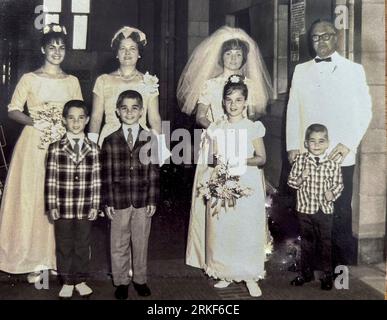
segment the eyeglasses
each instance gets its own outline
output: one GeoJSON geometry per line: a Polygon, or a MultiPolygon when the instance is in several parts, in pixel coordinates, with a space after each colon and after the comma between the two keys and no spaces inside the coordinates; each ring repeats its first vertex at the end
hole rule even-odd
{"type": "Polygon", "coordinates": [[[331,39],[331,37],[335,35],[335,33],[323,33],[325,34],[317,35],[315,34],[311,36],[311,38],[313,42],[317,42],[320,41],[321,38],[323,41],[327,41],[331,39]]]}

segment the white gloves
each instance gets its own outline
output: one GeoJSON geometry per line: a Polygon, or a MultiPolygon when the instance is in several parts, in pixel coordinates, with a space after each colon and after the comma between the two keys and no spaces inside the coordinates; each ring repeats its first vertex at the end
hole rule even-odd
{"type": "Polygon", "coordinates": [[[171,153],[169,149],[167,147],[165,138],[165,134],[156,134],[157,141],[158,147],[158,152],[159,166],[161,167],[165,162],[171,155],[171,153]]]}

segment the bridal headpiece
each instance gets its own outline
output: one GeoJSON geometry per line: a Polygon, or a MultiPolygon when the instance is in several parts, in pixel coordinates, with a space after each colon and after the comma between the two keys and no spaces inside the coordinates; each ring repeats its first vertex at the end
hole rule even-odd
{"type": "Polygon", "coordinates": [[[179,79],[177,89],[177,99],[180,107],[183,112],[189,115],[195,112],[199,97],[204,87],[203,82],[221,76],[224,71],[223,66],[219,63],[222,53],[223,44],[231,40],[241,41],[246,44],[246,61],[239,71],[248,80],[254,90],[250,90],[249,95],[249,105],[252,111],[256,114],[264,114],[267,102],[271,95],[272,90],[270,77],[268,73],[256,41],[251,38],[246,32],[239,28],[235,28],[223,26],[205,39],[194,49],[179,79]]]}

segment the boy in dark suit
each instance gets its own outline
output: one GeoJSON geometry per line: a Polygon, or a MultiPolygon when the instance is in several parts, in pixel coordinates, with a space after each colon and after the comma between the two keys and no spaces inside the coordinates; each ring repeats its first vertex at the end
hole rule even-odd
{"type": "Polygon", "coordinates": [[[45,192],[46,206],[50,216],[54,221],[56,246],[57,264],[58,270],[63,280],[64,284],[59,294],[60,298],[67,299],[71,298],[74,288],[83,298],[91,295],[93,291],[86,283],[86,279],[89,266],[90,249],[90,237],[92,221],[96,219],[100,201],[100,191],[101,185],[99,151],[98,146],[87,138],[84,133],[84,129],[89,120],[88,110],[83,101],[77,100],[71,100],[65,104],[63,111],[63,122],[67,131],[62,139],[50,145],[48,149],[48,156],[46,168],[45,192]]]}
{"type": "Polygon", "coordinates": [[[139,121],[143,112],[143,102],[142,97],[137,91],[127,90],[119,95],[116,106],[116,112],[122,124],[120,129],[108,136],[104,141],[102,148],[103,183],[106,209],[106,214],[111,220],[111,257],[113,282],[116,287],[115,297],[120,300],[127,299],[130,280],[129,271],[133,267],[133,285],[139,296],[149,296],[151,292],[147,285],[147,258],[148,242],[151,224],[151,218],[156,210],[156,205],[159,192],[159,167],[156,161],[152,161],[148,156],[149,146],[155,141],[148,130],[141,128],[139,121]],[[133,256],[132,263],[131,251],[133,256]]]}

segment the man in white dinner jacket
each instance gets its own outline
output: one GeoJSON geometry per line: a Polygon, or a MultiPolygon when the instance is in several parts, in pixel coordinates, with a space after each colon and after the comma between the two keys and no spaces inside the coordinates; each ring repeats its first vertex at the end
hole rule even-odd
{"type": "Polygon", "coordinates": [[[332,23],[320,20],[311,25],[310,36],[316,55],[314,59],[296,66],[293,77],[287,109],[286,126],[286,146],[289,162],[292,164],[297,154],[306,150],[303,148],[305,131],[308,126],[314,123],[320,123],[327,127],[330,139],[330,148],[327,153],[328,157],[341,163],[344,186],[343,192],[335,204],[332,233],[333,261],[335,265],[344,264],[356,264],[356,243],[352,235],[352,210],[351,205],[354,169],[357,149],[369,125],[372,115],[372,106],[364,70],[362,66],[339,55],[336,51],[338,38],[337,31],[332,23]]]}

